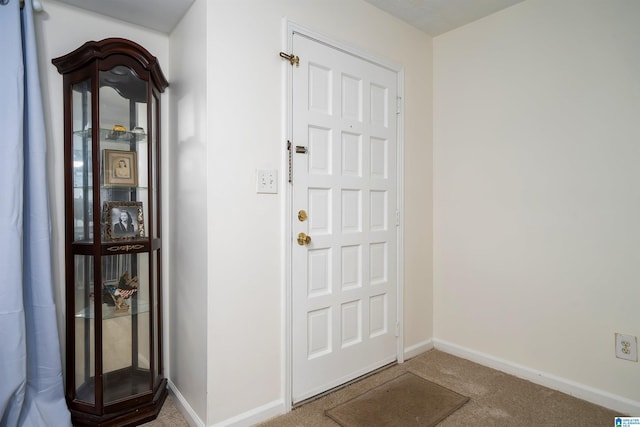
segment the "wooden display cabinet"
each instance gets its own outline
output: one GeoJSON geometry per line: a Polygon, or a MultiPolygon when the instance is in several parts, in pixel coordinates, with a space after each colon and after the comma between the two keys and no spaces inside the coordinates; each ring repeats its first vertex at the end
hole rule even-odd
{"type": "Polygon", "coordinates": [[[74,426],[118,426],[137,425],[156,417],[167,395],[167,382],[163,372],[162,341],[162,254],[160,196],[160,95],[168,85],[155,57],[138,44],[124,39],[113,38],[95,42],[88,42],[76,50],[52,61],[63,76],[64,93],[66,282],[66,368],[65,391],[74,426]]]}

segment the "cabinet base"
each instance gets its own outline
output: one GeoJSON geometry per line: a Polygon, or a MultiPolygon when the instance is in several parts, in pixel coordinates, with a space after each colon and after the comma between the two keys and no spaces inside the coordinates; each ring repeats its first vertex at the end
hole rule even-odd
{"type": "Polygon", "coordinates": [[[151,402],[144,403],[134,407],[119,412],[106,414],[100,416],[89,414],[72,409],[70,409],[73,427],[132,427],[156,419],[163,405],[168,393],[167,388],[167,380],[163,378],[151,402]]]}

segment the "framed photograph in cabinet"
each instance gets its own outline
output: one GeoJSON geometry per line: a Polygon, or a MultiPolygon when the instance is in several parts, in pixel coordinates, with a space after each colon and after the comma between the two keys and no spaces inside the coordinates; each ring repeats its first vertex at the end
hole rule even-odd
{"type": "Polygon", "coordinates": [[[104,240],[105,242],[125,240],[133,240],[144,237],[145,233],[143,210],[142,202],[136,201],[129,202],[121,201],[108,201],[104,202],[103,213],[103,217],[105,233],[104,240]]]}
{"type": "Polygon", "coordinates": [[[104,186],[136,187],[138,183],[137,168],[137,153],[133,151],[128,151],[110,150],[104,149],[104,186]]]}

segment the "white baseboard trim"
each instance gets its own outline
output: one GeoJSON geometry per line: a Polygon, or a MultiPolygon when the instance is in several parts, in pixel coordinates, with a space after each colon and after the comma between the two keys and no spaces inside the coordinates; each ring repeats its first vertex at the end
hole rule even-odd
{"type": "Polygon", "coordinates": [[[434,348],[434,344],[432,338],[427,340],[423,341],[413,345],[405,348],[403,354],[404,352],[404,359],[405,361],[412,358],[417,356],[425,352],[434,348]]]}
{"type": "Polygon", "coordinates": [[[212,427],[248,427],[267,420],[276,416],[284,414],[286,410],[284,400],[277,400],[256,408],[223,421],[215,423],[212,427]]]}
{"type": "Polygon", "coordinates": [[[176,405],[178,409],[191,427],[206,427],[204,422],[200,419],[184,397],[179,391],[175,385],[168,379],[168,386],[171,392],[174,396],[176,401],[176,405]]]}
{"type": "Polygon", "coordinates": [[[540,371],[483,353],[435,338],[433,338],[433,345],[436,349],[477,363],[495,369],[535,383],[570,395],[578,398],[610,409],[620,413],[621,416],[625,414],[634,415],[640,414],[640,402],[623,397],[544,372],[540,371]]]}

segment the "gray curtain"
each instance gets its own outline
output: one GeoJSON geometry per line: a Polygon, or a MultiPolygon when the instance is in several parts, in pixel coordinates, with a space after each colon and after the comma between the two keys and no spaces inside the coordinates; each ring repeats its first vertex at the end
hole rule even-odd
{"type": "Polygon", "coordinates": [[[0,0],[0,269],[2,280],[0,284],[0,426],[71,426],[70,415],[64,399],[59,341],[54,300],[51,259],[50,222],[46,169],[46,143],[31,1],[27,0],[24,9],[20,8],[19,0],[0,0]]]}

